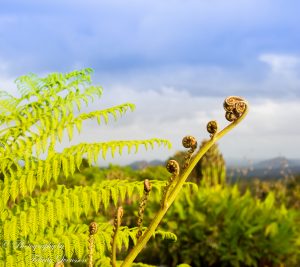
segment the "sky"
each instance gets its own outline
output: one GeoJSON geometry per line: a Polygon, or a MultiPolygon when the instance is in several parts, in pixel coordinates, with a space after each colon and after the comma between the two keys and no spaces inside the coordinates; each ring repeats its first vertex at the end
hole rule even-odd
{"type": "MultiPolygon", "coordinates": [[[[157,1],[132,0],[38,1],[0,1],[0,89],[18,95],[13,81],[20,76],[31,72],[43,76],[53,72],[66,72],[87,67],[94,68],[93,82],[104,89],[103,97],[89,106],[88,110],[100,109],[130,101],[136,105],[135,111],[108,125],[99,127],[96,123],[87,122],[82,134],[76,137],[72,144],[77,142],[133,139],[162,138],[170,140],[173,145],[172,149],[157,148],[152,151],[142,151],[136,155],[125,155],[107,160],[117,164],[124,164],[137,160],[164,160],[182,148],[181,141],[184,136],[190,134],[195,136],[199,142],[208,137],[205,126],[209,120],[217,120],[221,128],[227,125],[222,104],[226,97],[232,95],[242,96],[249,102],[250,110],[244,121],[218,143],[225,159],[265,159],[280,156],[291,158],[300,158],[300,20],[300,2],[295,0],[173,0],[157,1]]],[[[66,137],[61,147],[68,145],[66,137]]]]}

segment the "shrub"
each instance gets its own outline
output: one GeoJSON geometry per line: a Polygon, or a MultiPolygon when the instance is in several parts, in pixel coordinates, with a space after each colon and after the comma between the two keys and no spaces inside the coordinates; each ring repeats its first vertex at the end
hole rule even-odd
{"type": "Polygon", "coordinates": [[[166,229],[175,233],[180,237],[176,243],[165,242],[155,245],[149,249],[153,251],[158,247],[157,253],[164,263],[170,266],[176,266],[180,261],[196,266],[277,266],[281,263],[285,266],[299,266],[300,262],[300,215],[298,211],[286,209],[283,203],[280,207],[276,206],[274,193],[270,192],[264,201],[253,198],[248,190],[243,196],[238,191],[237,186],[229,187],[213,186],[215,187],[200,187],[197,193],[188,202],[183,198],[176,202],[164,220],[166,229]]]}

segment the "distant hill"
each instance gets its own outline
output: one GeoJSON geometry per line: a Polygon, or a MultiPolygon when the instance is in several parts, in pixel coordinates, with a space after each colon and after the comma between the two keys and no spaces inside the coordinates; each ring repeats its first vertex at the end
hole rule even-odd
{"type": "Polygon", "coordinates": [[[133,169],[136,170],[140,170],[150,166],[161,166],[165,165],[165,161],[158,160],[154,160],[147,162],[149,161],[142,160],[144,161],[136,161],[128,165],[133,169]]]}
{"type": "Polygon", "coordinates": [[[274,158],[258,162],[252,165],[240,167],[229,167],[227,171],[228,172],[228,176],[234,179],[239,178],[243,179],[248,178],[272,179],[279,179],[296,174],[300,174],[300,159],[288,159],[284,157],[277,157],[274,158]]]}
{"type": "Polygon", "coordinates": [[[278,157],[266,160],[265,160],[255,164],[254,167],[255,168],[259,169],[266,168],[275,168],[282,167],[280,168],[295,167],[300,166],[300,160],[292,159],[288,159],[284,157],[278,157]]]}
{"type": "MultiPolygon", "coordinates": [[[[291,175],[300,174],[300,159],[288,159],[284,157],[276,157],[271,159],[260,161],[252,164],[248,163],[248,166],[245,162],[235,162],[234,167],[232,167],[233,163],[227,166],[227,176],[234,180],[238,178],[243,179],[251,178],[270,179],[280,179],[291,175]]],[[[129,165],[132,169],[136,170],[140,170],[150,166],[164,166],[166,162],[159,160],[154,160],[152,161],[138,161],[134,162],[129,165]]]]}

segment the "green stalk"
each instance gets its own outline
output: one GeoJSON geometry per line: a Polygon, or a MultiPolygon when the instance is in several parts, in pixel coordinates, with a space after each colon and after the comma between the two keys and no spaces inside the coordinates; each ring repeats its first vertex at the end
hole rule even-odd
{"type": "Polygon", "coordinates": [[[112,252],[111,265],[112,267],[116,267],[116,259],[117,243],[117,236],[119,231],[119,227],[117,227],[113,237],[112,246],[112,252]]]}
{"type": "Polygon", "coordinates": [[[242,121],[245,117],[248,112],[248,106],[247,104],[245,110],[242,115],[218,133],[215,134],[203,147],[196,155],[190,163],[187,169],[182,173],[172,191],[168,195],[166,202],[164,202],[168,205],[163,205],[154,218],[145,232],[140,238],[137,243],[132,249],[123,262],[121,267],[130,267],[135,259],[141,251],[145,246],[151,237],[155,232],[156,229],[166,213],[168,209],[174,201],[180,192],[187,178],[203,155],[210,149],[212,145],[218,141],[221,138],[228,133],[242,121]]]}
{"type": "Polygon", "coordinates": [[[117,266],[116,261],[117,243],[117,238],[121,224],[121,222],[123,215],[123,208],[121,207],[119,207],[116,214],[114,221],[114,224],[112,237],[111,246],[112,246],[111,251],[111,265],[112,267],[116,267],[117,266]]]}

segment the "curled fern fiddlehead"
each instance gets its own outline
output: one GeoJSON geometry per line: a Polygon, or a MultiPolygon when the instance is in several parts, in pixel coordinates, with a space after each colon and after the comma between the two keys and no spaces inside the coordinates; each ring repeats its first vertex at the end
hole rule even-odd
{"type": "Polygon", "coordinates": [[[112,246],[111,253],[111,265],[112,267],[116,267],[116,257],[117,241],[117,237],[119,229],[120,228],[123,215],[123,211],[124,212],[122,207],[119,207],[115,216],[113,228],[112,238],[111,245],[112,246]]]}
{"type": "Polygon", "coordinates": [[[89,238],[88,243],[89,241],[89,246],[88,263],[88,267],[93,267],[93,261],[94,243],[94,236],[97,232],[98,230],[98,226],[96,222],[91,222],[89,226],[89,238]]]}
{"type": "Polygon", "coordinates": [[[149,180],[147,179],[145,179],[144,184],[144,192],[148,194],[150,193],[152,186],[149,180]]]}
{"type": "Polygon", "coordinates": [[[168,171],[169,172],[174,175],[177,176],[179,174],[180,168],[178,162],[174,160],[169,160],[166,166],[166,168],[168,171]]]}
{"type": "Polygon", "coordinates": [[[96,222],[92,222],[91,224],[90,222],[89,229],[90,235],[95,235],[96,234],[98,230],[98,226],[96,222]]]}
{"type": "Polygon", "coordinates": [[[182,141],[183,146],[186,148],[190,148],[190,149],[185,157],[185,161],[183,165],[183,170],[187,168],[189,164],[190,160],[192,156],[192,155],[197,147],[197,142],[195,138],[196,137],[190,136],[185,136],[182,141]]]}
{"type": "Polygon", "coordinates": [[[138,231],[136,236],[137,240],[142,234],[142,229],[143,217],[145,208],[148,198],[149,194],[151,190],[151,184],[149,180],[147,179],[145,179],[144,182],[144,192],[143,197],[140,203],[139,207],[137,223],[138,231]]]}
{"type": "Polygon", "coordinates": [[[64,263],[61,261],[60,261],[56,263],[55,266],[56,267],[64,267],[64,263]]]}
{"type": "Polygon", "coordinates": [[[166,169],[171,173],[171,175],[163,191],[162,206],[166,206],[167,205],[166,200],[167,202],[168,192],[169,192],[173,182],[178,176],[180,172],[180,168],[178,162],[175,160],[169,160],[166,165],[166,169]]]}
{"type": "Polygon", "coordinates": [[[194,150],[197,146],[197,142],[196,139],[192,136],[185,136],[182,141],[182,145],[186,148],[194,148],[194,150]]]}
{"type": "Polygon", "coordinates": [[[211,121],[209,122],[208,122],[207,126],[207,130],[210,134],[211,138],[212,137],[217,133],[218,129],[218,125],[216,121],[211,121]]]}
{"type": "Polygon", "coordinates": [[[232,122],[239,118],[246,110],[247,104],[245,100],[243,98],[235,96],[231,96],[226,98],[223,105],[226,112],[225,117],[228,121],[232,122]]]}

